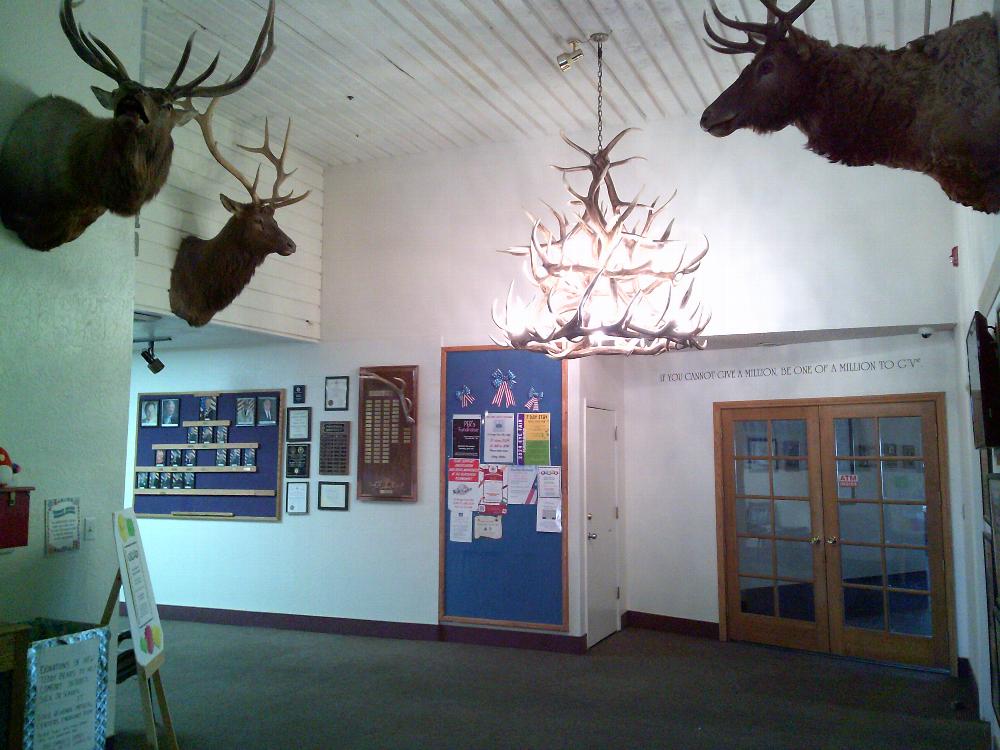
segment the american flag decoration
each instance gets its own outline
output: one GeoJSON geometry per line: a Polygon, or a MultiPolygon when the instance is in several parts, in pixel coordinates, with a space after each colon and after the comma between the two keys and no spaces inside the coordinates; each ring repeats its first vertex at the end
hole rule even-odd
{"type": "Polygon", "coordinates": [[[476,401],[475,397],[472,394],[470,387],[467,385],[463,385],[463,387],[455,392],[456,397],[463,408],[466,408],[476,401]]]}
{"type": "Polygon", "coordinates": [[[498,368],[491,374],[493,387],[496,388],[496,392],[491,401],[491,405],[498,406],[504,405],[509,408],[515,406],[515,400],[510,386],[516,383],[516,376],[512,371],[508,370],[506,375],[498,368]]]}
{"type": "Polygon", "coordinates": [[[536,391],[533,386],[529,390],[529,398],[527,402],[526,401],[523,407],[531,411],[538,412],[540,408],[539,400],[544,396],[543,392],[536,391]]]}

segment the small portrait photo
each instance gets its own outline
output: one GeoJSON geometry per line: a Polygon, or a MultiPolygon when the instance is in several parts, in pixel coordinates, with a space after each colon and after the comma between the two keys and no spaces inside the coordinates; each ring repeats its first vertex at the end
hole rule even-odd
{"type": "Polygon", "coordinates": [[[238,426],[252,426],[256,424],[256,397],[238,397],[236,400],[236,415],[235,424],[238,426]]]}
{"type": "Polygon", "coordinates": [[[242,465],[249,467],[256,466],[256,449],[252,448],[247,448],[242,450],[242,465]]]}
{"type": "Polygon", "coordinates": [[[214,439],[214,433],[212,427],[207,427],[203,426],[199,428],[200,430],[200,443],[205,444],[209,444],[213,443],[214,439]]]}
{"type": "Polygon", "coordinates": [[[148,474],[148,478],[147,485],[149,489],[160,489],[159,478],[159,473],[153,472],[148,474]]]}
{"type": "Polygon", "coordinates": [[[173,466],[180,466],[182,458],[181,450],[177,449],[170,449],[169,454],[168,465],[173,466]]]}
{"type": "Polygon", "coordinates": [[[202,421],[217,420],[217,396],[204,396],[199,399],[199,416],[202,421]]]}
{"type": "Polygon", "coordinates": [[[141,405],[140,412],[141,420],[140,424],[144,427],[150,427],[159,426],[159,401],[143,401],[141,405]]]}
{"type": "Polygon", "coordinates": [[[227,453],[226,449],[217,449],[215,459],[215,465],[219,467],[227,465],[227,453]]]}
{"type": "Polygon", "coordinates": [[[219,426],[215,428],[215,442],[220,444],[228,442],[228,426],[219,426]]]}
{"type": "Polygon", "coordinates": [[[183,475],[183,489],[194,489],[195,483],[195,474],[192,472],[184,472],[183,475]]]}
{"type": "Polygon", "coordinates": [[[166,427],[170,426],[175,427],[179,425],[179,402],[180,398],[161,399],[160,420],[160,426],[166,427]]]}
{"type": "Polygon", "coordinates": [[[228,454],[228,466],[241,466],[241,449],[229,449],[228,454]]]}
{"type": "Polygon", "coordinates": [[[266,396],[257,398],[257,425],[275,425],[277,418],[277,409],[274,397],[266,396]]]}
{"type": "Polygon", "coordinates": [[[188,449],[183,451],[183,466],[197,466],[197,451],[193,449],[188,449]]]}
{"type": "Polygon", "coordinates": [[[149,476],[147,472],[136,472],[136,488],[147,488],[148,484],[148,478],[149,476]]]}
{"type": "Polygon", "coordinates": [[[171,489],[184,489],[184,474],[180,472],[176,472],[171,474],[171,489]]]}
{"type": "Polygon", "coordinates": [[[167,489],[171,488],[171,473],[165,472],[160,472],[160,479],[159,481],[161,489],[167,489]]]}
{"type": "Polygon", "coordinates": [[[192,444],[197,444],[199,435],[198,427],[187,427],[187,443],[192,444]]]}
{"type": "Polygon", "coordinates": [[[157,449],[155,452],[155,466],[162,466],[166,465],[166,451],[162,449],[157,449]]]}

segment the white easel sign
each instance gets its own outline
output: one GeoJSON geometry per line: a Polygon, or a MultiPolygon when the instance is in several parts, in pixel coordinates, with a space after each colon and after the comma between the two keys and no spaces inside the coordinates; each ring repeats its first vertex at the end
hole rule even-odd
{"type": "Polygon", "coordinates": [[[163,633],[148,573],[148,569],[136,518],[132,509],[113,513],[116,544],[123,589],[137,662],[145,668],[163,652],[163,633]]]}

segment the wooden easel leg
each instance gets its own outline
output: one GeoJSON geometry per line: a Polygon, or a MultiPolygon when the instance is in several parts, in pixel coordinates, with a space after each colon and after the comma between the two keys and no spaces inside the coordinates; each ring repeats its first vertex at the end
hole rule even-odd
{"type": "Polygon", "coordinates": [[[158,750],[158,746],[157,733],[155,719],[153,712],[150,689],[150,681],[140,669],[137,681],[144,715],[147,743],[152,750],[158,750]]]}
{"type": "Polygon", "coordinates": [[[158,703],[169,745],[169,750],[179,750],[179,749],[164,689],[160,672],[157,670],[153,677],[153,683],[157,696],[158,703]]]}

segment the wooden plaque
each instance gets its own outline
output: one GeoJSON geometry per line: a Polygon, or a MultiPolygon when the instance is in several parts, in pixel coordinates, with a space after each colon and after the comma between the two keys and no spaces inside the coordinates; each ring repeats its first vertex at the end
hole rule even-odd
{"type": "Polygon", "coordinates": [[[360,370],[358,436],[358,498],[380,500],[398,500],[417,501],[417,366],[393,366],[389,367],[367,367],[360,370]],[[407,409],[413,422],[409,422],[405,416],[407,409]]]}
{"type": "Polygon", "coordinates": [[[319,474],[344,476],[350,473],[349,457],[350,453],[350,439],[351,421],[323,421],[320,427],[319,474]]]}

